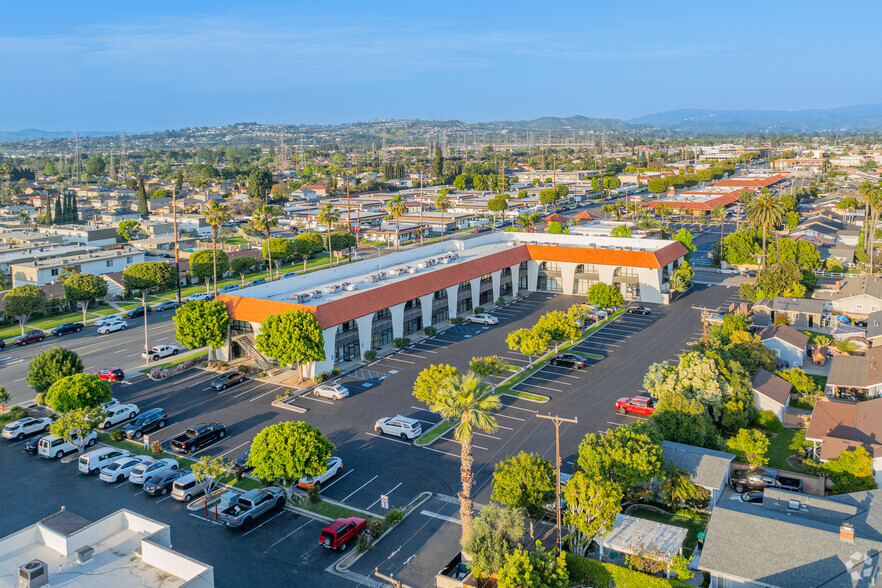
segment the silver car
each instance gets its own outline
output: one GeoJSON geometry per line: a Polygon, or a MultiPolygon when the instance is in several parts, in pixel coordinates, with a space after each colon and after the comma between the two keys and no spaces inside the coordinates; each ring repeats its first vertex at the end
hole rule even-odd
{"type": "Polygon", "coordinates": [[[172,471],[176,471],[179,467],[177,460],[170,458],[151,460],[135,467],[128,476],[129,482],[136,484],[143,484],[149,477],[161,475],[172,471]]]}
{"type": "Polygon", "coordinates": [[[331,384],[322,384],[313,389],[313,394],[316,396],[338,400],[349,396],[349,390],[344,386],[338,383],[331,384]]]}

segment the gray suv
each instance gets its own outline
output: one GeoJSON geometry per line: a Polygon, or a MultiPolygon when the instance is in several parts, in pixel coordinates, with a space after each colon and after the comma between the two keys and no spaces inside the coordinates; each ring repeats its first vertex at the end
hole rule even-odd
{"type": "Polygon", "coordinates": [[[155,408],[144,411],[135,419],[131,422],[125,425],[122,429],[127,438],[132,439],[139,439],[146,433],[163,428],[166,424],[167,419],[167,415],[163,408],[155,408]]]}

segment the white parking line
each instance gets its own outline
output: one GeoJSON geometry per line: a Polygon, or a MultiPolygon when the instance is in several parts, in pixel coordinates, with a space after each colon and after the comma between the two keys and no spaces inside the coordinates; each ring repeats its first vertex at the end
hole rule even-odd
{"type": "Polygon", "coordinates": [[[327,491],[328,489],[339,481],[346,477],[349,473],[353,472],[355,470],[347,470],[346,472],[326,486],[324,486],[320,489],[323,491],[327,491]]]}
{"type": "Polygon", "coordinates": [[[207,522],[218,525],[222,525],[225,524],[219,521],[211,520],[192,512],[187,514],[191,515],[189,516],[194,516],[194,517],[207,522]]]}
{"type": "Polygon", "coordinates": [[[308,520],[308,521],[288,534],[283,537],[271,545],[265,552],[266,553],[278,544],[286,539],[304,527],[310,524],[313,520],[308,520]]]}
{"type": "Polygon", "coordinates": [[[250,441],[246,441],[248,442],[243,443],[238,446],[218,455],[217,457],[221,457],[227,454],[232,452],[241,447],[250,443],[250,441]]]}
{"type": "Polygon", "coordinates": [[[258,529],[285,513],[284,508],[282,510],[256,527],[242,534],[245,536],[258,529]]]}
{"type": "Polygon", "coordinates": [[[490,413],[495,416],[523,422],[525,422],[525,419],[519,417],[515,417],[498,413],[490,413]]]}
{"type": "Polygon", "coordinates": [[[169,495],[157,501],[156,502],[156,503],[160,503],[173,497],[171,495],[170,493],[169,495]]]}
{"type": "Polygon", "coordinates": [[[529,409],[507,404],[502,404],[503,407],[508,408],[519,410],[532,413],[537,413],[537,411],[533,409],[529,409]]]}
{"type": "MultiPolygon", "coordinates": [[[[563,390],[561,389],[557,389],[539,385],[529,384],[525,384],[533,388],[537,388],[545,390],[553,391],[558,392],[563,392],[563,390]]],[[[518,386],[524,382],[522,382],[514,386],[514,389],[517,390],[517,386],[518,386]]]]}
{"type": "Polygon", "coordinates": [[[302,398],[312,400],[318,402],[327,404],[334,405],[334,403],[335,402],[324,399],[315,397],[316,396],[308,395],[304,395],[300,397],[302,398]]]}
{"type": "Polygon", "coordinates": [[[267,385],[269,383],[265,383],[260,385],[253,388],[246,389],[246,390],[236,395],[234,395],[234,398],[238,398],[244,395],[254,391],[267,385]]]}
{"type": "Polygon", "coordinates": [[[390,360],[397,361],[410,364],[415,366],[415,362],[399,359],[395,357],[388,357],[385,359],[390,360]]]}
{"type": "Polygon", "coordinates": [[[349,498],[369,484],[379,476],[377,475],[376,474],[373,478],[364,484],[340,501],[341,502],[345,503],[349,498]]]}
{"type": "Polygon", "coordinates": [[[422,446],[419,448],[451,456],[455,458],[460,458],[461,456],[459,455],[444,451],[430,447],[426,446],[422,446]]]}
{"type": "Polygon", "coordinates": [[[399,355],[405,355],[409,357],[413,357],[421,359],[426,359],[426,357],[424,356],[420,356],[412,353],[406,352],[400,352],[399,355]]]}
{"type": "Polygon", "coordinates": [[[541,377],[534,374],[530,376],[521,382],[522,383],[532,379],[549,382],[554,382],[558,383],[562,385],[572,385],[571,383],[565,382],[560,382],[556,379],[546,378],[541,377]]]}
{"type": "MultiPolygon", "coordinates": [[[[387,496],[393,492],[404,483],[402,482],[398,483],[393,489],[386,492],[385,491],[385,496],[387,496]]],[[[382,500],[378,499],[367,508],[366,510],[370,510],[372,508],[382,500]]]]}
{"type": "MultiPolygon", "coordinates": [[[[254,398],[248,400],[252,402],[274,392],[276,390],[270,390],[254,398]]],[[[272,384],[278,387],[283,387],[276,384],[272,384]]],[[[271,384],[273,383],[269,383],[267,384],[271,384]]]]}
{"type": "Polygon", "coordinates": [[[407,445],[412,445],[412,443],[389,437],[384,435],[380,435],[375,433],[370,432],[366,432],[367,435],[370,436],[382,439],[389,441],[407,445]]]}
{"type": "Polygon", "coordinates": [[[605,342],[607,341],[597,341],[596,343],[607,346],[612,347],[619,347],[621,346],[616,344],[605,342]]]}
{"type": "Polygon", "coordinates": [[[187,389],[197,386],[202,385],[206,382],[213,379],[213,376],[209,376],[209,377],[204,379],[200,381],[195,382],[187,387],[189,388],[187,389]]]}
{"type": "MultiPolygon", "coordinates": [[[[450,438],[442,436],[439,438],[445,441],[450,441],[461,445],[461,442],[453,438],[450,438]]],[[[488,448],[482,446],[476,445],[472,442],[471,447],[475,449],[488,450],[488,448]]],[[[475,433],[473,432],[473,434],[477,434],[475,433]]]]}
{"type": "MultiPolygon", "coordinates": [[[[575,375],[561,373],[543,369],[536,373],[549,373],[553,374],[557,376],[570,378],[573,379],[581,379],[577,376],[573,376],[575,375]]],[[[555,367],[553,366],[546,366],[549,367],[555,367]]]]}

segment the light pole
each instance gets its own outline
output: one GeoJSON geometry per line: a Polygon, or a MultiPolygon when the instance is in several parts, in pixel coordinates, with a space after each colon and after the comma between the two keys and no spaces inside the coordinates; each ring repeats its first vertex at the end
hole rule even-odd
{"type": "Polygon", "coordinates": [[[555,463],[556,471],[556,490],[555,494],[556,514],[556,522],[559,553],[562,549],[561,514],[561,475],[560,470],[562,464],[560,454],[559,427],[562,422],[578,424],[577,418],[569,419],[558,416],[536,414],[535,417],[543,419],[550,420],[555,424],[556,446],[556,459],[555,463]]]}
{"type": "Polygon", "coordinates": [[[178,238],[177,218],[176,209],[176,189],[173,185],[172,190],[173,229],[174,233],[174,248],[176,280],[177,300],[178,304],[181,304],[181,291],[180,274],[179,261],[178,238]]]}

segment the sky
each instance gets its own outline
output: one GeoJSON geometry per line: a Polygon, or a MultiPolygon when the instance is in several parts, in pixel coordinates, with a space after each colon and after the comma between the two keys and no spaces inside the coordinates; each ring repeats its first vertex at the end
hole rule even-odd
{"type": "Polygon", "coordinates": [[[135,132],[247,122],[299,124],[336,123],[388,118],[481,121],[579,115],[625,119],[679,108],[799,110],[882,102],[882,76],[878,76],[878,24],[882,15],[882,2],[746,1],[731,3],[701,1],[537,2],[480,0],[337,2],[191,0],[46,2],[5,2],[0,27],[0,131],[25,129],[135,132]]]}

